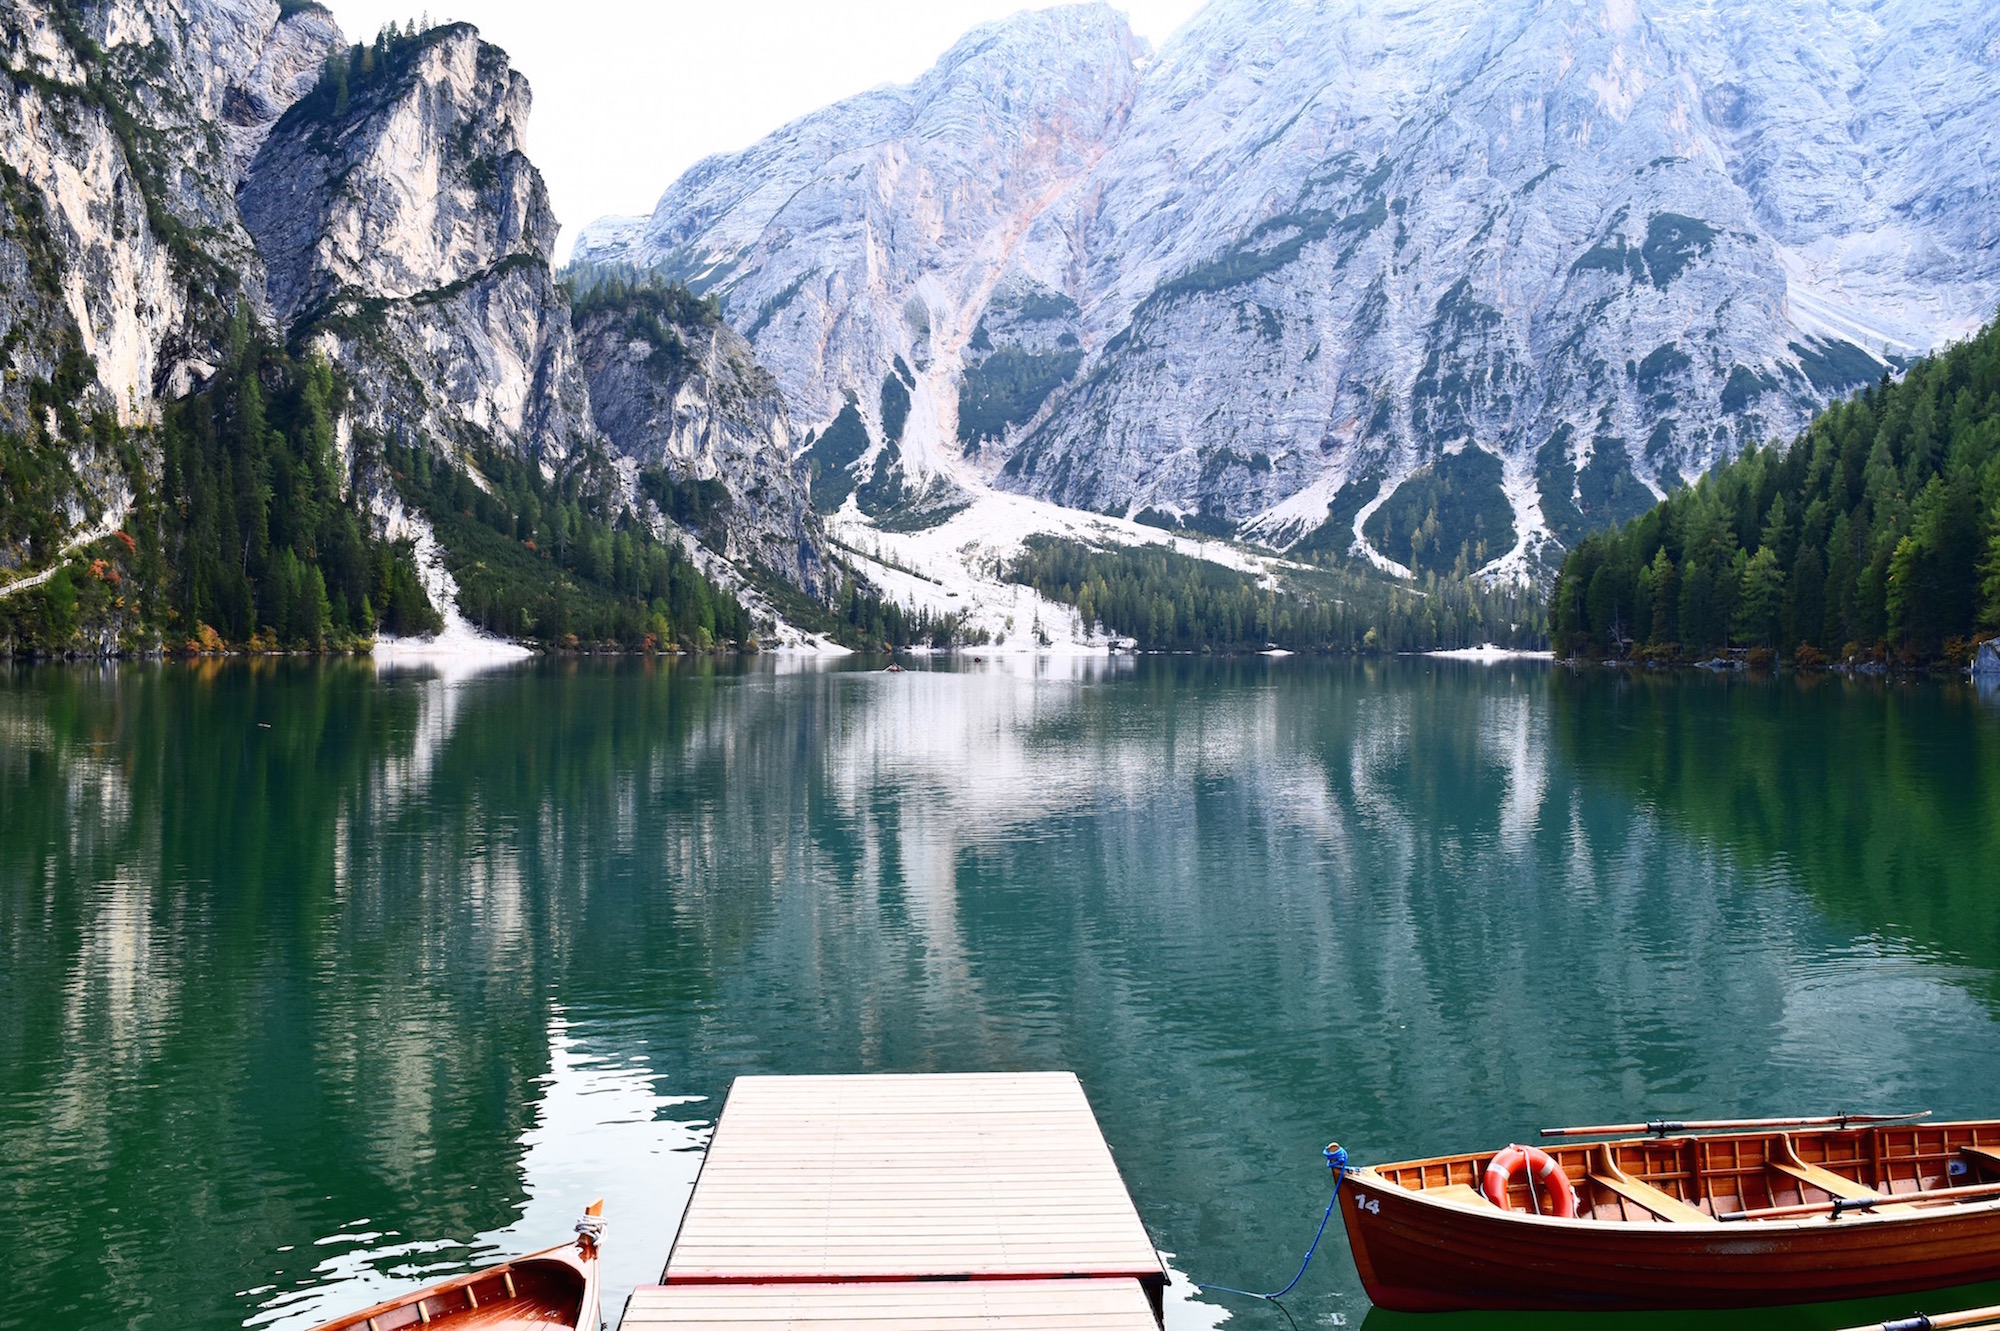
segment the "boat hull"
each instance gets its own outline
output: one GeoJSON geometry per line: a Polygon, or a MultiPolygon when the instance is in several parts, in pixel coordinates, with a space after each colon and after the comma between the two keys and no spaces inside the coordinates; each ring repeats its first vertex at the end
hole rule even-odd
{"type": "Polygon", "coordinates": [[[1488,1309],[1553,1310],[1656,1310],[1754,1307],[1883,1296],[2000,1279],[2000,1200],[1937,1211],[1720,1226],[1624,1225],[1533,1216],[1432,1199],[1386,1183],[1365,1168],[1348,1171],[1340,1207],[1357,1267],[1370,1300],[1387,1309],[1410,1312],[1488,1309]]]}
{"type": "Polygon", "coordinates": [[[566,1245],[437,1283],[320,1325],[313,1331],[405,1331],[405,1327],[429,1331],[450,1331],[457,1326],[479,1331],[552,1331],[567,1327],[582,1331],[598,1331],[601,1319],[597,1253],[594,1248],[584,1250],[578,1245],[566,1245]]]}

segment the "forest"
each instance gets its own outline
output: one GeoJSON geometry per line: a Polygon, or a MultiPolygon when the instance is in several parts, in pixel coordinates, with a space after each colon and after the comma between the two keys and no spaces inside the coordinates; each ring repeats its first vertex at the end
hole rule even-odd
{"type": "Polygon", "coordinates": [[[1133,641],[1141,651],[1252,651],[1270,648],[1337,653],[1423,651],[1493,644],[1529,648],[1542,646],[1543,624],[1539,597],[1527,590],[1427,575],[1415,586],[1344,567],[1293,571],[1282,590],[1265,586],[1258,578],[1158,546],[1099,549],[1071,540],[1035,536],[1009,570],[1010,577],[1049,598],[1076,607],[1085,624],[1133,641]]]}
{"type": "MultiPolygon", "coordinates": [[[[402,635],[435,632],[443,623],[418,580],[409,545],[378,539],[334,444],[334,423],[345,406],[341,377],[317,356],[298,360],[256,333],[240,312],[229,325],[227,361],[200,391],[167,405],[152,431],[125,431],[105,412],[81,418],[85,368],[45,393],[66,438],[92,437],[143,482],[121,531],[69,556],[44,585],[0,600],[0,642],[25,653],[166,649],[345,650],[363,647],[380,632],[402,635]],[[159,490],[146,489],[140,450],[157,445],[159,490]]],[[[355,475],[387,475],[409,504],[432,519],[468,619],[489,631],[557,646],[610,642],[623,647],[704,649],[754,640],[752,620],[735,598],[706,579],[686,556],[619,511],[588,459],[551,481],[531,462],[490,450],[468,459],[485,486],[426,446],[381,446],[357,433],[355,475]]],[[[57,558],[56,450],[0,435],[0,533],[44,565],[57,558]]],[[[698,529],[718,501],[713,489],[647,474],[641,483],[669,514],[698,529]]]]}
{"type": "Polygon", "coordinates": [[[1666,660],[1701,658],[1739,648],[1814,666],[1831,660],[1919,665],[1963,665],[1977,639],[2000,630],[2000,323],[1965,342],[1912,365],[1900,382],[1887,379],[1820,413],[1789,448],[1752,448],[1617,530],[1588,537],[1565,560],[1550,599],[1551,635],[1559,652],[1666,660]]]}
{"type": "MultiPolygon", "coordinates": [[[[43,586],[0,601],[0,635],[20,651],[56,653],[74,649],[85,634],[94,650],[159,641],[211,649],[232,643],[264,649],[339,649],[373,637],[379,628],[400,633],[430,631],[440,622],[417,580],[408,549],[373,538],[358,500],[346,492],[333,429],[344,389],[323,360],[296,360],[254,333],[240,311],[227,330],[228,359],[201,390],[166,406],[151,439],[159,448],[159,490],[144,486],[140,433],[122,429],[107,412],[82,420],[74,404],[85,399],[83,378],[50,386],[65,437],[96,436],[100,450],[123,456],[125,473],[142,481],[122,530],[69,558],[43,586]]],[[[53,536],[33,526],[54,521],[51,509],[22,530],[37,558],[54,558],[53,536]]],[[[16,496],[16,510],[34,506],[41,488],[30,482],[16,496]]],[[[49,453],[9,443],[0,449],[10,458],[49,453]]]]}
{"type": "MultiPolygon", "coordinates": [[[[655,650],[675,645],[700,652],[727,642],[752,643],[753,621],[734,596],[710,582],[678,547],[655,539],[647,528],[620,511],[606,481],[608,469],[591,466],[588,455],[550,480],[535,463],[492,449],[480,450],[457,466],[437,458],[430,448],[389,446],[384,457],[397,485],[409,501],[429,515],[459,589],[459,608],[468,620],[493,633],[565,648],[594,643],[655,650]]],[[[647,488],[670,503],[700,504],[700,492],[685,495],[655,476],[647,488]]]]}

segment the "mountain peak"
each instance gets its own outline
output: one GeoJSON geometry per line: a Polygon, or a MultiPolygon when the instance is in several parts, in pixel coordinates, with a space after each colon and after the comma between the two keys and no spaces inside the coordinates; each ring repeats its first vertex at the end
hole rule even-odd
{"type": "Polygon", "coordinates": [[[646,224],[592,227],[588,244],[710,287],[780,380],[797,420],[825,422],[849,402],[868,430],[868,448],[841,454],[860,494],[882,472],[1023,490],[1041,498],[1350,554],[1405,573],[1467,561],[1494,574],[1535,575],[1556,547],[1633,512],[1753,441],[1785,441],[1824,403],[1983,323],[2000,299],[1994,180],[1983,146],[2000,135],[2000,18],[1979,0],[1785,0],[1722,7],[1705,0],[1567,0],[1563,3],[1213,0],[1150,60],[1102,5],[1031,13],[973,31],[916,83],[840,103],[675,183],[646,224]],[[1446,494],[1439,532],[1415,536],[1404,511],[1446,494]],[[908,411],[886,381],[908,365],[908,411]]]}

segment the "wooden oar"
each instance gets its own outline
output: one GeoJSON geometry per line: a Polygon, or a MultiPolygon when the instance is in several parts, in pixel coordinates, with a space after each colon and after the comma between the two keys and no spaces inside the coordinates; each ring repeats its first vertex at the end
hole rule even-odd
{"type": "Polygon", "coordinates": [[[1912,1193],[1884,1194],[1874,1198],[1836,1199],[1826,1202],[1806,1203],[1725,1213],[1716,1217],[1719,1221],[1729,1222],[1798,1217],[1830,1212],[1838,1215],[1856,1211],[1864,1211],[1887,1205],[1921,1205],[1929,1203],[1959,1202],[2000,1195],[2000,1184],[1982,1184],[1912,1193]]]}
{"type": "Polygon", "coordinates": [[[1539,1130],[1544,1138],[1647,1134],[1662,1137],[1676,1134],[1719,1131],[1828,1126],[1843,1128],[1850,1126],[1909,1122],[1929,1117],[1931,1110],[1913,1113],[1885,1115],[1849,1114],[1807,1117],[1726,1120],[1696,1120],[1692,1121],[1658,1120],[1649,1122],[1546,1129],[1539,1130]]]}
{"type": "Polygon", "coordinates": [[[1952,1313],[1931,1315],[1917,1314],[1912,1317],[1851,1328],[1847,1331],[1951,1331],[1955,1328],[1966,1328],[2000,1326],[2000,1305],[1952,1313]]]}

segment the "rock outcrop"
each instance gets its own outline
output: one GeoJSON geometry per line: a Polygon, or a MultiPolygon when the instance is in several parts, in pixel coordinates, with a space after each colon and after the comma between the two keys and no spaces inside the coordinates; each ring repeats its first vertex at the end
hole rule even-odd
{"type": "MultiPolygon", "coordinates": [[[[324,501],[354,505],[379,541],[407,536],[425,521],[380,459],[415,448],[467,471],[471,487],[493,494],[478,460],[512,477],[519,512],[489,514],[488,538],[518,545],[504,594],[531,600],[537,577],[565,578],[515,526],[547,522],[550,505],[569,505],[560,527],[592,522],[607,533],[636,515],[689,548],[705,571],[733,586],[728,560],[752,564],[815,594],[825,589],[824,553],[782,400],[741,339],[710,314],[672,330],[684,361],[630,357],[609,317],[596,327],[594,370],[612,434],[598,431],[565,291],[548,264],[558,230],[543,181],[523,149],[531,92],[503,53],[463,23],[418,32],[391,25],[367,44],[347,46],[327,10],[299,0],[0,0],[0,423],[0,585],[31,593],[78,540],[118,530],[138,495],[161,494],[169,447],[197,450],[208,428],[195,409],[166,421],[163,407],[241,374],[247,347],[283,343],[302,375],[321,356],[339,373],[317,388],[341,413],[322,425],[332,471],[324,501]]],[[[276,592],[246,610],[248,562],[230,611],[240,637],[286,619],[276,592]]],[[[241,520],[258,533],[257,501],[238,497],[241,520]]],[[[306,616],[345,631],[354,615],[306,616]]],[[[429,572],[455,552],[430,550],[429,572]]],[[[203,498],[223,483],[203,472],[203,498]]],[[[318,478],[318,456],[299,459],[318,478]]]]}
{"type": "Polygon", "coordinates": [[[811,505],[807,477],[797,454],[784,398],[772,376],[758,364],[747,342],[722,320],[718,311],[676,287],[612,282],[583,292],[576,310],[577,349],[599,426],[616,453],[640,468],[655,505],[731,561],[755,565],[815,594],[826,590],[825,534],[811,505]]]}
{"type": "Polygon", "coordinates": [[[822,432],[851,399],[869,427],[872,447],[860,458],[839,460],[863,479],[888,466],[914,487],[964,480],[957,440],[960,384],[967,361],[983,358],[978,331],[1003,277],[1025,300],[1074,288],[1084,238],[1041,223],[1052,214],[1083,217],[1082,192],[1106,146],[1117,138],[1138,87],[1137,62],[1144,51],[1120,15],[1102,5],[1030,12],[971,32],[915,85],[874,91],[799,121],[743,153],[702,163],[673,185],[649,221],[592,226],[579,243],[577,258],[636,262],[725,297],[727,315],[776,375],[799,425],[822,432]],[[900,429],[884,429],[885,393],[900,429]],[[879,456],[893,444],[901,462],[879,456]]]}
{"type": "Polygon", "coordinates": [[[594,437],[588,393],[575,358],[566,299],[554,284],[548,261],[558,231],[543,182],[521,147],[531,100],[526,81],[469,25],[458,24],[366,47],[287,111],[257,153],[240,192],[241,214],[267,264],[270,311],[294,342],[319,347],[354,378],[360,426],[383,436],[467,447],[484,444],[557,464],[594,437]]]}
{"type": "Polygon", "coordinates": [[[1468,559],[1494,573],[1534,576],[1561,543],[1634,512],[1753,440],[1786,441],[1819,406],[1984,323],[2000,301],[2000,236],[1990,144],[2000,133],[2000,13],[1982,0],[1788,0],[1730,7],[1694,0],[1391,4],[1384,0],[1214,0],[1151,60],[1103,5],[1025,14],[973,33],[915,85],[856,97],[686,173],[647,219],[613,219],[585,230],[579,256],[671,271],[714,295],[781,382],[796,418],[820,426],[852,399],[870,432],[863,474],[889,446],[883,404],[899,360],[915,372],[899,451],[906,468],[1099,509],[1362,556],[1399,571],[1468,559]]]}

